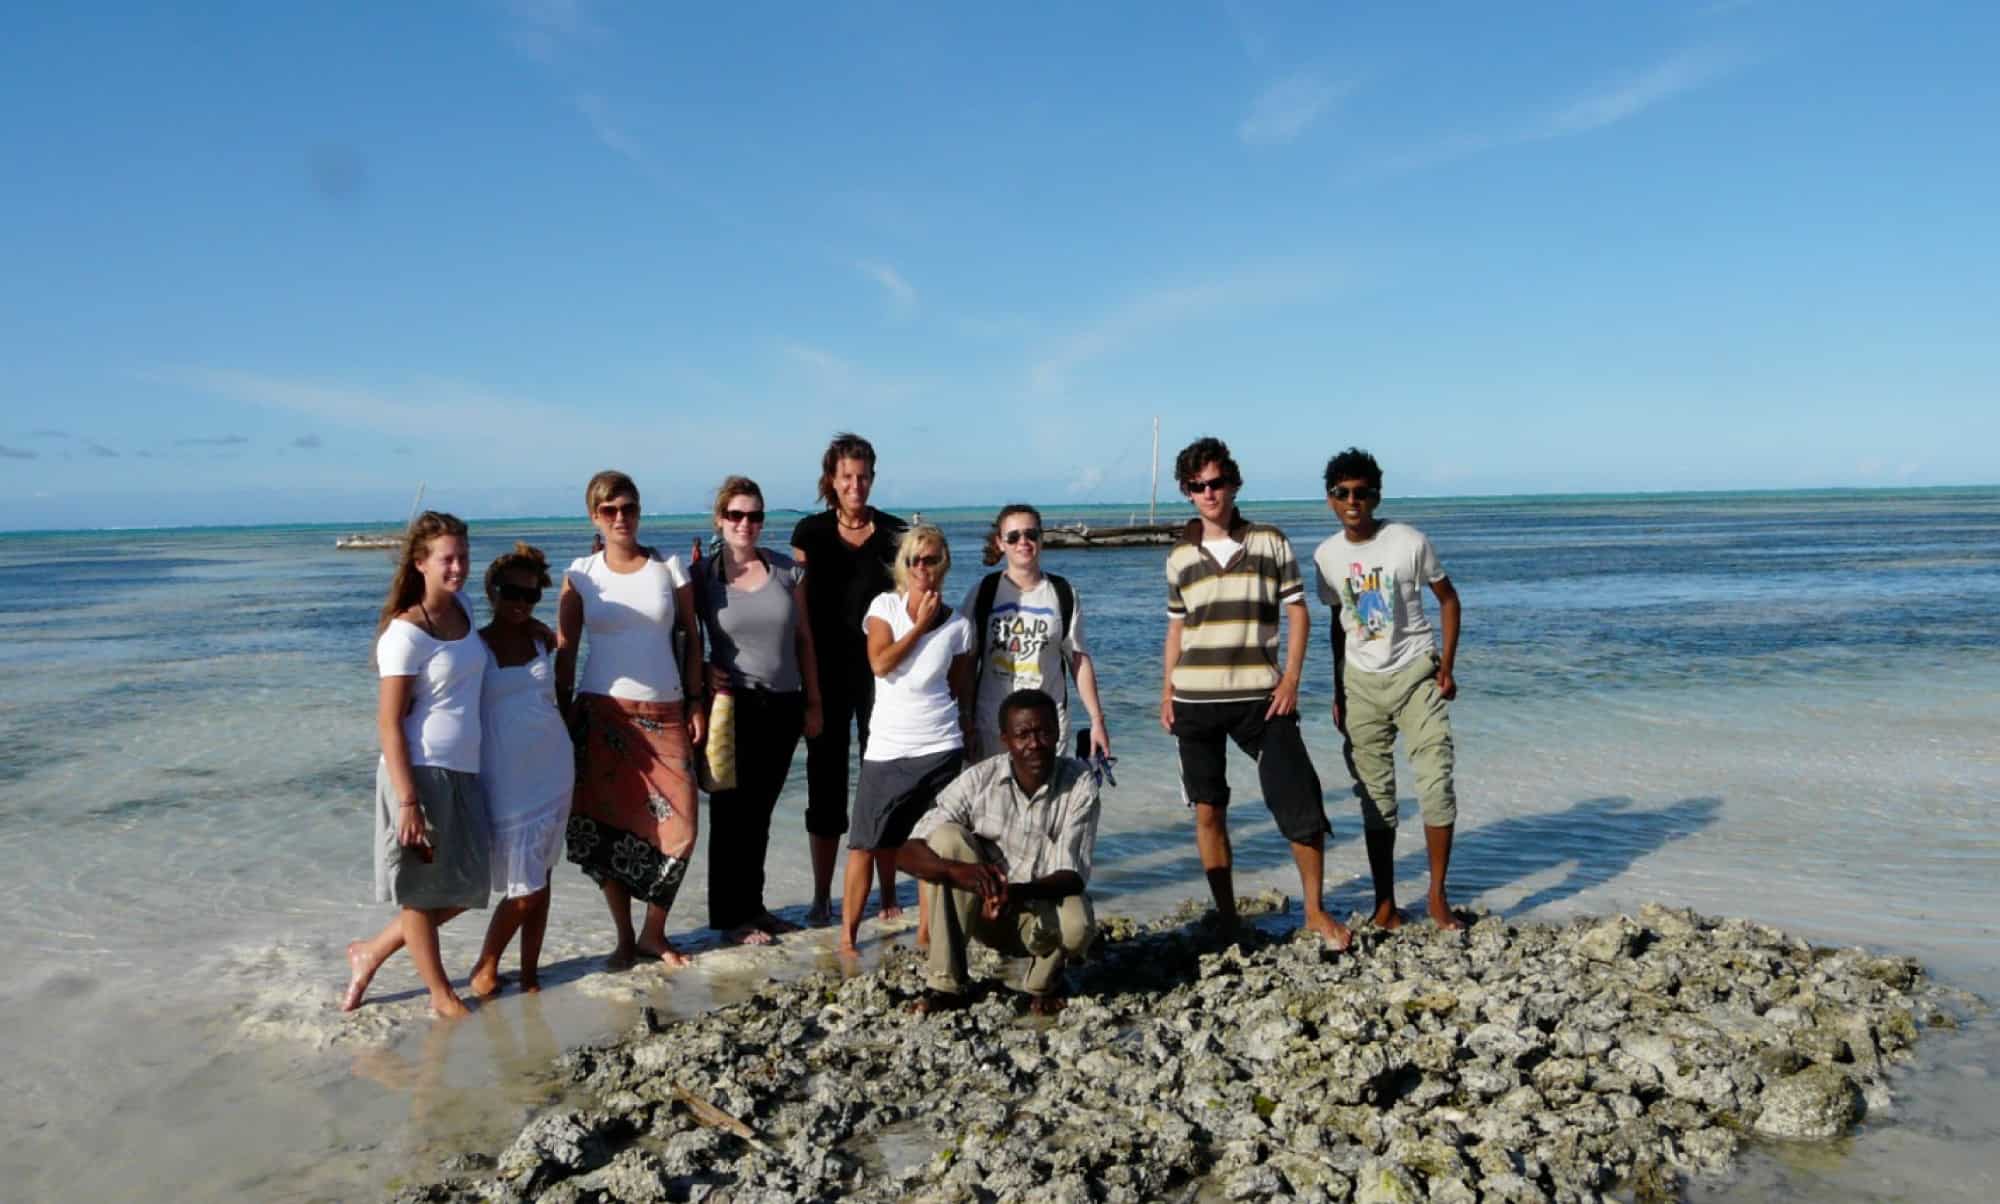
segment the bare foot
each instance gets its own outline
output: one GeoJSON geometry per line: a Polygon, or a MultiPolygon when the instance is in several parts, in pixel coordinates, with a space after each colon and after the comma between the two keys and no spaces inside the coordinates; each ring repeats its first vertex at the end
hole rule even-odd
{"type": "Polygon", "coordinates": [[[533,971],[523,970],[519,980],[519,990],[525,994],[538,994],[540,989],[537,974],[533,971]]]}
{"type": "Polygon", "coordinates": [[[1026,1009],[1033,1015],[1048,1017],[1057,1015],[1066,1008],[1067,999],[1058,995],[1031,996],[1026,1009]]]}
{"type": "Polygon", "coordinates": [[[434,997],[431,1001],[431,1009],[436,1018],[452,1020],[463,1018],[471,1015],[471,1010],[455,995],[446,995],[442,999],[434,997]]]}
{"type": "Polygon", "coordinates": [[[351,979],[341,1001],[341,1009],[344,1013],[356,1010],[362,1003],[367,989],[380,965],[379,961],[371,963],[367,955],[366,942],[358,940],[349,943],[346,949],[351,971],[351,979]]]}
{"type": "Polygon", "coordinates": [[[883,905],[879,913],[880,918],[885,921],[897,919],[902,916],[903,910],[899,904],[891,902],[883,905]]]}
{"type": "Polygon", "coordinates": [[[930,948],[930,940],[927,932],[920,931],[917,935],[914,944],[915,950],[921,954],[927,954],[930,948]]]}
{"type": "Polygon", "coordinates": [[[474,969],[468,980],[468,987],[474,996],[483,999],[497,995],[507,980],[499,974],[496,967],[489,967],[482,964],[474,969]]]}
{"type": "Polygon", "coordinates": [[[968,999],[964,994],[948,992],[934,989],[927,989],[910,1007],[909,1011],[914,1015],[923,1016],[937,1014],[960,1009],[966,1006],[968,999]]]}
{"type": "Polygon", "coordinates": [[[796,933],[803,930],[800,925],[785,920],[766,910],[755,923],[763,931],[774,936],[796,933]]]}
{"type": "Polygon", "coordinates": [[[621,944],[608,955],[606,961],[606,969],[614,971],[622,971],[631,969],[636,963],[637,951],[635,946],[621,944]]]}
{"type": "Polygon", "coordinates": [[[1386,931],[1393,931],[1400,928],[1405,921],[1400,909],[1392,902],[1385,901],[1377,905],[1370,919],[1372,925],[1386,931]]]}
{"type": "Polygon", "coordinates": [[[1304,928],[1319,935],[1337,952],[1347,951],[1352,941],[1352,932],[1348,927],[1322,910],[1307,913],[1303,923],[1304,928]]]}
{"type": "Polygon", "coordinates": [[[636,947],[639,953],[649,957],[654,957],[669,968],[678,968],[686,966],[689,962],[689,957],[678,950],[668,941],[662,940],[657,947],[642,941],[638,943],[636,947]]]}
{"type": "Polygon", "coordinates": [[[1429,896],[1428,909],[1431,920],[1440,929],[1448,931],[1461,931],[1465,926],[1453,912],[1443,896],[1434,893],[1429,896]]]}
{"type": "Polygon", "coordinates": [[[844,934],[839,942],[836,952],[843,958],[859,958],[859,951],[854,938],[844,934]]]}
{"type": "Polygon", "coordinates": [[[768,946],[774,943],[774,938],[770,933],[753,924],[745,924],[730,930],[722,936],[723,942],[728,945],[768,946]]]}
{"type": "Polygon", "coordinates": [[[833,919],[833,915],[830,900],[821,900],[812,904],[807,913],[807,924],[812,927],[819,928],[831,926],[833,919]]]}

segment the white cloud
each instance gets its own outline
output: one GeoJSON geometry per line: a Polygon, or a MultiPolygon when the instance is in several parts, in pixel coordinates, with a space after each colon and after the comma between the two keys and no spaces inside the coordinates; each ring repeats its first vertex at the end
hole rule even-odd
{"type": "Polygon", "coordinates": [[[916,289],[891,265],[878,261],[862,260],[855,263],[856,269],[887,292],[898,309],[907,312],[915,307],[917,296],[916,289]]]}
{"type": "Polygon", "coordinates": [[[1201,318],[1273,304],[1305,295],[1326,283],[1323,279],[1295,269],[1257,269],[1191,285],[1159,289],[1139,295],[1056,340],[1030,366],[1030,385],[1039,393],[1061,393],[1073,372],[1158,330],[1201,318]]]}
{"type": "Polygon", "coordinates": [[[667,172],[640,141],[636,138],[616,119],[606,98],[596,93],[581,93],[574,98],[574,106],[587,122],[593,134],[602,145],[634,164],[657,182],[668,182],[667,172]]]}
{"type": "Polygon", "coordinates": [[[1349,85],[1338,85],[1310,73],[1300,73],[1275,82],[1261,92],[1237,128],[1240,140],[1249,145],[1269,145],[1293,141],[1317,120],[1330,103],[1349,89],[1349,85]]]}

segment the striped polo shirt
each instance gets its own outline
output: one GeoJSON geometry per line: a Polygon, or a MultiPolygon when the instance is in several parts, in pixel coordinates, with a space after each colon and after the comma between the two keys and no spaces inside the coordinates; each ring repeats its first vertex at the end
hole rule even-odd
{"type": "Polygon", "coordinates": [[[1260,700],[1268,696],[1281,679],[1278,640],[1282,606],[1305,601],[1303,581],[1289,541],[1278,527],[1250,522],[1234,514],[1229,536],[1243,546],[1223,565],[1201,543],[1201,520],[1191,520],[1167,557],[1168,615],[1182,622],[1181,655],[1170,680],[1176,701],[1203,703],[1260,700]]]}

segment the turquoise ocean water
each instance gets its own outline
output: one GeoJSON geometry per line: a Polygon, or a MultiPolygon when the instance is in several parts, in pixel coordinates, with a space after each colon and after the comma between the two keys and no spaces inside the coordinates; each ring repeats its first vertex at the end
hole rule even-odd
{"type": "MultiPolygon", "coordinates": [[[[588,884],[561,870],[542,998],[506,998],[451,1030],[430,1026],[406,963],[385,970],[370,1008],[339,1015],[343,944],[386,918],[369,899],[368,811],[374,761],[370,637],[388,570],[387,554],[333,551],[334,527],[0,534],[0,898],[12,922],[0,930],[0,1031],[11,1087],[0,1107],[0,1177],[18,1196],[344,1198],[373,1192],[459,1145],[493,1149],[547,1092],[542,1069],[558,1047],[626,1024],[639,1003],[698,1009],[760,975],[791,972],[829,958],[825,933],[765,953],[711,950],[692,972],[599,973],[609,926],[588,884]]],[[[1383,512],[1426,529],[1466,602],[1456,724],[1462,817],[1452,885],[1458,903],[1535,917],[1628,908],[1647,898],[1780,923],[1817,941],[1909,950],[1948,981],[2000,999],[1994,917],[2000,906],[2000,692],[2000,488],[1895,491],[1389,500],[1383,512]]],[[[1163,615],[1160,549],[1049,553],[1045,563],[1077,584],[1120,762],[1092,887],[1108,910],[1154,913],[1204,892],[1167,739],[1155,721],[1163,615]]],[[[1718,1198],[1990,1198],[2000,1042],[1986,1025],[1929,1042],[1895,1107],[1834,1155],[1765,1151],[1718,1198]]],[[[1357,823],[1330,720],[1325,610],[1316,605],[1304,711],[1337,834],[1328,856],[1332,904],[1357,909],[1368,900],[1357,823]]],[[[1296,889],[1286,849],[1256,800],[1254,772],[1233,762],[1239,887],[1296,889]]],[[[567,518],[474,523],[476,564],[525,538],[561,564],[586,550],[588,527],[567,518]]],[[[773,904],[804,903],[803,753],[780,809],[769,868],[773,904]]],[[[1262,503],[1245,512],[1286,528],[1303,561],[1336,524],[1319,503],[1262,503]]],[[[987,511],[934,510],[960,557],[947,594],[969,588],[987,511]]],[[[704,941],[705,870],[696,867],[669,928],[704,941]]],[[[648,516],[646,538],[681,553],[706,526],[690,516],[648,516]]],[[[484,923],[470,918],[447,930],[447,963],[468,965],[484,923]]],[[[1123,507],[1049,508],[1048,520],[1125,521],[1123,507]]],[[[1422,856],[1411,840],[1400,863],[1406,900],[1422,893],[1422,856]]],[[[795,516],[774,512],[769,530],[780,544],[795,516]]],[[[910,938],[867,925],[863,943],[910,938]]]]}

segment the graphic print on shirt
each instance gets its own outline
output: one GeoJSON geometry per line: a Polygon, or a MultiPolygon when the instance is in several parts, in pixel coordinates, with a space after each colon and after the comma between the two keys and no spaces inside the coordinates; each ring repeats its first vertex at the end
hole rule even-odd
{"type": "Polygon", "coordinates": [[[1343,586],[1344,600],[1354,616],[1355,636],[1364,643],[1389,637],[1393,622],[1393,596],[1395,585],[1393,574],[1379,566],[1370,569],[1358,562],[1351,562],[1343,586]]]}
{"type": "Polygon", "coordinates": [[[1012,681],[1014,689],[1043,688],[1040,658],[1042,651],[1057,635],[1060,617],[1056,610],[1013,603],[997,604],[990,616],[987,637],[987,669],[1012,681]]]}

